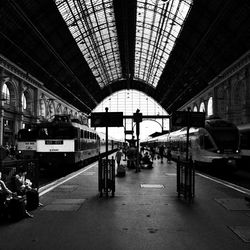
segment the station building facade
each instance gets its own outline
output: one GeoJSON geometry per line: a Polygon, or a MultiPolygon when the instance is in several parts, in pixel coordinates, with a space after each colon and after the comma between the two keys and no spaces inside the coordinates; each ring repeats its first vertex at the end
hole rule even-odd
{"type": "Polygon", "coordinates": [[[0,99],[0,145],[5,146],[15,145],[18,131],[23,128],[28,124],[51,120],[55,114],[68,114],[86,124],[87,122],[87,115],[81,112],[76,108],[44,87],[44,84],[4,57],[0,54],[0,88],[1,92],[0,99]]]}
{"type": "MultiPolygon", "coordinates": [[[[10,61],[6,58],[0,55],[0,87],[1,91],[0,102],[0,145],[15,145],[17,133],[19,129],[24,128],[26,124],[51,120],[55,114],[70,114],[73,118],[77,118],[87,125],[87,114],[82,113],[78,109],[67,102],[44,87],[44,84],[29,74],[14,63],[10,61]]],[[[187,110],[189,107],[193,111],[205,112],[207,116],[211,115],[215,115],[232,122],[238,126],[244,124],[250,124],[250,51],[248,51],[211,81],[206,88],[180,108],[179,110],[187,110]]]]}
{"type": "Polygon", "coordinates": [[[193,98],[180,108],[180,110],[186,110],[191,107],[191,111],[196,111],[205,112],[207,116],[212,115],[219,116],[220,118],[228,120],[232,122],[237,126],[245,124],[250,124],[250,51],[246,53],[218,75],[215,79],[208,83],[208,87],[201,92],[193,98]]]}

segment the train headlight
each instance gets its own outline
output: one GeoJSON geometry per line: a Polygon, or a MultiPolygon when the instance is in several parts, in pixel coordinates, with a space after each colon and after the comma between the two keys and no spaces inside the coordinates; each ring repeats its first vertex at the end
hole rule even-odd
{"type": "Polygon", "coordinates": [[[64,157],[68,156],[67,155],[67,153],[64,153],[64,157]]]}
{"type": "Polygon", "coordinates": [[[222,152],[219,150],[217,150],[217,153],[220,154],[222,152]]]}
{"type": "Polygon", "coordinates": [[[236,150],[236,153],[239,153],[239,150],[236,150]]]}

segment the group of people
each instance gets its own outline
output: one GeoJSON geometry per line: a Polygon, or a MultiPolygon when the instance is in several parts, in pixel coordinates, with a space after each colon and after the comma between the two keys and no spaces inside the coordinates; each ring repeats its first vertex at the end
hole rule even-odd
{"type": "MultiPolygon", "coordinates": [[[[12,178],[10,186],[12,187],[10,188],[8,187],[2,179],[2,172],[0,172],[0,214],[5,216],[8,217],[10,212],[14,212],[10,210],[13,209],[12,203],[13,199],[17,203],[21,204],[23,201],[24,205],[23,217],[33,218],[33,214],[32,216],[27,210],[27,205],[32,203],[34,202],[28,199],[34,199],[29,195],[29,192],[32,192],[35,196],[37,200],[37,206],[41,206],[42,205],[39,201],[39,195],[37,191],[32,186],[32,182],[28,179],[26,178],[27,172],[25,168],[21,167],[20,167],[12,178]]],[[[17,209],[20,209],[20,206],[17,206],[17,209]]],[[[18,213],[20,211],[17,211],[17,215],[18,213]]]]}
{"type": "MultiPolygon", "coordinates": [[[[150,147],[149,151],[145,150],[144,146],[141,147],[139,153],[134,145],[132,145],[128,148],[127,148],[126,152],[124,152],[127,158],[127,167],[130,168],[135,168],[135,172],[140,172],[142,167],[143,168],[152,168],[153,162],[154,158],[155,160],[156,151],[154,147],[150,147]]],[[[115,156],[115,160],[116,160],[118,168],[120,167],[120,163],[123,155],[123,152],[120,147],[117,152],[115,156]]],[[[163,158],[165,153],[165,149],[164,145],[161,145],[158,149],[158,153],[161,160],[161,163],[163,163],[163,158]]],[[[170,163],[172,159],[171,151],[171,147],[167,147],[166,155],[167,159],[167,162],[170,163]]]]}
{"type": "MultiPolygon", "coordinates": [[[[138,153],[136,147],[133,145],[126,149],[126,152],[124,152],[127,158],[127,167],[129,168],[133,168],[137,169],[134,171],[138,172],[141,171],[138,162],[137,163],[138,153]]],[[[121,167],[120,166],[121,159],[123,155],[123,153],[121,149],[118,149],[118,150],[115,156],[115,159],[117,163],[117,168],[121,167]]]]}

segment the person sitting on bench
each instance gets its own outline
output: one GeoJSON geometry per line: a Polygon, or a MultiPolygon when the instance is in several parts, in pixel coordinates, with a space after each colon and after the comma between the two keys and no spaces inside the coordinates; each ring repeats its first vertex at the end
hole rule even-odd
{"type": "MultiPolygon", "coordinates": [[[[16,195],[16,194],[9,189],[7,187],[4,182],[3,182],[1,178],[2,178],[2,174],[0,171],[0,211],[1,209],[3,213],[6,217],[8,216],[8,212],[9,206],[7,203],[7,198],[10,194],[12,197],[16,195]]],[[[29,214],[25,209],[24,212],[24,216],[32,218],[34,216],[30,214],[29,214]]]]}
{"type": "Polygon", "coordinates": [[[142,164],[148,166],[146,167],[151,168],[153,163],[149,156],[148,152],[145,152],[144,156],[142,157],[141,162],[142,164]]]}
{"type": "Polygon", "coordinates": [[[17,194],[22,196],[26,195],[27,205],[27,209],[32,210],[39,206],[43,206],[42,205],[39,201],[39,195],[37,190],[33,188],[32,187],[32,182],[28,179],[26,179],[27,172],[25,168],[24,167],[20,167],[15,177],[14,186],[14,190],[17,194]]]}
{"type": "Polygon", "coordinates": [[[19,195],[25,195],[27,191],[32,189],[32,184],[30,180],[28,179],[26,179],[27,172],[25,168],[21,166],[17,170],[17,172],[14,178],[14,191],[19,195]]]}

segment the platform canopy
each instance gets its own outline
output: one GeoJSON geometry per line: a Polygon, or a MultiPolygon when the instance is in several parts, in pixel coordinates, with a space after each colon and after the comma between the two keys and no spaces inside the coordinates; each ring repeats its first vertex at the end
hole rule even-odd
{"type": "Polygon", "coordinates": [[[167,112],[171,113],[208,86],[209,82],[216,77],[227,67],[250,49],[250,1],[238,0],[138,0],[18,0],[6,0],[1,2],[0,11],[0,54],[12,61],[45,84],[46,87],[69,102],[83,112],[89,113],[103,100],[114,92],[125,89],[135,89],[143,92],[157,101],[167,112]]]}

